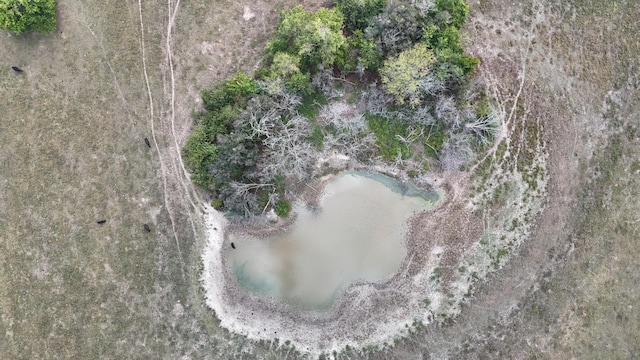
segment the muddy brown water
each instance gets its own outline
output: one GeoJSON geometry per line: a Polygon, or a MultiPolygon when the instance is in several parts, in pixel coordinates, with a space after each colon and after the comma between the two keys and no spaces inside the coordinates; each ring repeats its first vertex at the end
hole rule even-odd
{"type": "Polygon", "coordinates": [[[259,239],[246,234],[233,234],[230,239],[236,247],[227,251],[228,263],[237,281],[247,290],[255,294],[277,297],[287,302],[306,308],[324,308],[330,306],[341,289],[356,281],[376,282],[388,279],[397,269],[406,253],[403,243],[407,220],[414,212],[431,208],[441,196],[435,191],[424,191],[385,176],[351,172],[339,174],[327,185],[319,202],[320,210],[312,212],[301,206],[297,209],[299,218],[288,231],[267,239],[259,239]]]}

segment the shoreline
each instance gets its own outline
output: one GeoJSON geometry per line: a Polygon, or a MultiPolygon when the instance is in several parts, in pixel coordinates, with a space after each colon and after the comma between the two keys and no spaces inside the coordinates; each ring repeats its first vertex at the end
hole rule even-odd
{"type": "MultiPolygon", "coordinates": [[[[416,321],[426,324],[432,321],[432,316],[423,303],[424,297],[429,293],[428,282],[424,280],[437,264],[437,258],[432,253],[434,248],[421,246],[420,236],[425,235],[418,229],[424,226],[424,216],[448,208],[451,200],[447,185],[443,184],[446,199],[439,199],[431,209],[418,212],[407,219],[403,242],[408,251],[395,273],[385,280],[373,283],[361,281],[342,289],[330,308],[319,311],[301,311],[292,306],[271,298],[263,298],[250,294],[232,281],[223,256],[228,232],[241,230],[208,205],[205,205],[206,229],[207,240],[203,255],[204,270],[202,280],[208,306],[215,311],[222,327],[256,341],[278,339],[282,342],[287,341],[297,349],[316,356],[341,350],[348,346],[359,348],[393,342],[394,338],[406,335],[416,321]]],[[[325,185],[332,175],[322,178],[325,185]]],[[[284,231],[280,225],[276,231],[284,231]]]]}

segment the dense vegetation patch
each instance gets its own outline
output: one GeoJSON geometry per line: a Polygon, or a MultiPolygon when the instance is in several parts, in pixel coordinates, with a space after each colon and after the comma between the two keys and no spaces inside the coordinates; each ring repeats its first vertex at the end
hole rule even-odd
{"type": "Polygon", "coordinates": [[[26,31],[38,31],[45,34],[51,33],[56,25],[56,14],[55,10],[56,0],[0,0],[0,28],[19,34],[26,31]]]}
{"type": "Polygon", "coordinates": [[[249,216],[262,214],[273,209],[281,217],[290,211],[290,202],[300,185],[321,174],[339,169],[335,159],[348,159],[352,165],[364,167],[374,165],[396,169],[412,177],[419,177],[434,165],[446,170],[458,168],[492,140],[496,118],[488,108],[484,89],[471,77],[478,60],[464,52],[461,29],[468,13],[468,5],[460,0],[446,0],[387,3],[383,0],[337,0],[332,8],[323,8],[310,12],[299,6],[281,12],[281,19],[265,49],[264,61],[252,77],[242,72],[202,92],[204,111],[196,115],[196,124],[192,135],[181,152],[195,183],[215,192],[214,206],[230,215],[249,216]]]}

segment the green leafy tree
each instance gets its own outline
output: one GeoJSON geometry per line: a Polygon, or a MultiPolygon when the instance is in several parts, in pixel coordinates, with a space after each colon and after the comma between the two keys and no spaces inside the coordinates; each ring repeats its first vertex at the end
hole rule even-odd
{"type": "Polygon", "coordinates": [[[55,0],[0,0],[0,28],[19,34],[26,31],[38,31],[42,33],[47,34],[54,30],[56,23],[55,0]]]}
{"type": "Polygon", "coordinates": [[[422,38],[424,28],[435,21],[431,12],[433,6],[420,6],[420,2],[413,3],[401,2],[393,2],[385,8],[383,12],[375,17],[364,31],[366,38],[374,40],[381,51],[388,55],[394,55],[413,46],[417,42],[422,38]]]}
{"type": "Polygon", "coordinates": [[[267,46],[267,50],[274,55],[280,52],[285,52],[300,57],[302,70],[314,72],[317,65],[323,65],[327,67],[334,67],[340,56],[344,56],[347,42],[342,32],[343,16],[339,9],[335,8],[331,9],[321,8],[314,12],[308,12],[300,5],[291,9],[282,12],[281,19],[271,40],[267,46]]]}
{"type": "Polygon", "coordinates": [[[208,169],[210,163],[215,159],[216,153],[216,147],[211,141],[204,126],[199,125],[194,128],[193,132],[182,149],[181,153],[185,163],[191,174],[191,179],[194,183],[213,190],[213,180],[209,174],[208,169]]]}
{"type": "Polygon", "coordinates": [[[417,105],[421,103],[427,95],[436,93],[444,85],[437,78],[433,72],[433,66],[436,61],[433,51],[428,48],[425,44],[419,43],[413,47],[400,53],[396,56],[385,61],[383,66],[380,70],[381,79],[386,93],[395,97],[395,101],[400,104],[404,104],[408,101],[412,105],[417,105]]]}
{"type": "Polygon", "coordinates": [[[341,10],[345,17],[345,22],[348,29],[354,30],[358,29],[363,30],[367,27],[371,19],[383,11],[386,5],[386,0],[336,0],[335,3],[337,7],[341,10]]]}
{"type": "MultiPolygon", "coordinates": [[[[381,65],[383,54],[377,47],[374,41],[366,38],[361,30],[355,30],[352,35],[348,38],[350,47],[355,53],[354,61],[364,69],[369,70],[377,70],[381,65]]],[[[350,56],[351,59],[354,56],[350,56]]]]}
{"type": "Polygon", "coordinates": [[[286,90],[295,93],[307,94],[311,92],[312,89],[308,75],[302,73],[300,69],[300,57],[283,52],[279,52],[274,55],[273,61],[269,69],[270,74],[266,77],[273,81],[282,81],[286,90]]]}
{"type": "Polygon", "coordinates": [[[468,3],[462,0],[437,0],[436,5],[437,9],[443,14],[443,22],[448,25],[454,26],[455,28],[460,29],[465,23],[469,8],[468,3]]]}
{"type": "Polygon", "coordinates": [[[456,27],[451,25],[438,30],[435,24],[425,27],[423,35],[423,41],[428,47],[434,51],[438,60],[437,70],[436,71],[439,78],[444,81],[457,80],[470,73],[474,70],[479,61],[477,58],[465,54],[460,32],[456,27]]]}

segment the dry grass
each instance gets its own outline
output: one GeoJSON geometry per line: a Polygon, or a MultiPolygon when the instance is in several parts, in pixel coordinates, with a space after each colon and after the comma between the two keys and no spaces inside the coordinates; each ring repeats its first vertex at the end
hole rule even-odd
{"type": "Polygon", "coordinates": [[[0,353],[7,358],[99,358],[211,356],[225,349],[230,356],[247,348],[243,342],[229,343],[224,333],[217,328],[215,318],[203,308],[199,292],[200,261],[194,236],[199,230],[198,193],[194,193],[180,166],[177,149],[188,135],[192,120],[189,113],[198,105],[198,90],[239,69],[250,69],[267,37],[266,32],[288,1],[248,3],[257,17],[244,23],[242,4],[227,2],[169,2],[159,5],[147,2],[81,1],[59,1],[57,30],[47,38],[33,33],[18,37],[2,34],[0,58],[5,67],[0,74],[1,117],[0,128],[0,263],[0,334],[0,353]],[[11,64],[25,69],[23,75],[10,72],[11,64]],[[221,44],[236,44],[243,52],[235,52],[221,44]],[[167,55],[172,53],[173,82],[167,55]],[[143,223],[149,223],[152,233],[144,232],[143,223]],[[150,150],[144,143],[145,136],[152,141],[150,150]],[[173,36],[167,47],[168,29],[173,36]],[[104,226],[95,223],[106,218],[104,226]],[[177,13],[173,24],[170,14],[177,13]],[[210,48],[204,42],[219,45],[210,48]]]}
{"type": "MultiPolygon", "coordinates": [[[[15,37],[3,33],[0,39],[0,97],[0,282],[0,354],[7,358],[177,358],[184,355],[196,358],[283,357],[275,347],[252,344],[219,328],[213,314],[204,306],[199,285],[200,197],[190,186],[177,156],[178,147],[188,136],[191,125],[190,112],[199,105],[198,91],[233,72],[253,69],[278,11],[294,1],[170,1],[166,3],[60,0],[57,31],[48,37],[30,34],[15,37]],[[257,16],[245,22],[245,5],[257,16]],[[10,65],[20,66],[26,73],[12,74],[10,65]],[[143,223],[151,224],[151,234],[142,230],[143,223]],[[152,139],[152,149],[146,147],[142,138],[152,139]],[[107,218],[102,227],[95,222],[107,218]]],[[[527,63],[527,106],[543,119],[550,152],[550,199],[537,230],[518,258],[481,290],[454,326],[430,328],[401,343],[383,358],[405,358],[422,354],[475,357],[628,358],[638,353],[640,327],[638,281],[638,201],[639,106],[638,22],[640,7],[633,1],[528,1],[472,0],[471,39],[496,80],[500,78],[502,65],[527,63]]]]}

